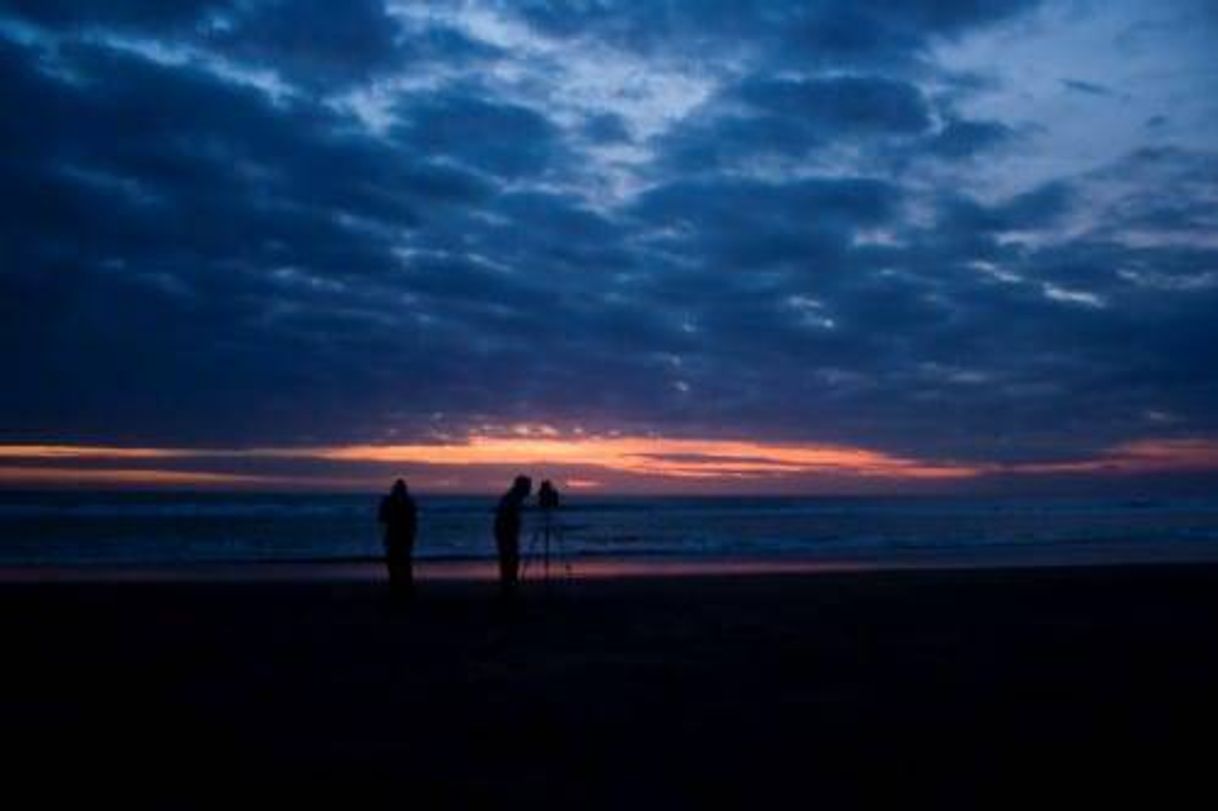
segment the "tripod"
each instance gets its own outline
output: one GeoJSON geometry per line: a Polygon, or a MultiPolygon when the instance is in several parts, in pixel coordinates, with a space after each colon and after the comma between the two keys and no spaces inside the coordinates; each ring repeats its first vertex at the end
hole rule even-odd
{"type": "Polygon", "coordinates": [[[542,568],[542,581],[548,584],[551,578],[551,557],[558,558],[563,563],[565,573],[570,576],[570,563],[566,558],[562,528],[561,524],[555,519],[553,508],[543,507],[541,511],[542,519],[540,526],[534,528],[530,541],[528,554],[522,568],[522,578],[528,572],[531,563],[537,560],[539,551],[542,568]]]}

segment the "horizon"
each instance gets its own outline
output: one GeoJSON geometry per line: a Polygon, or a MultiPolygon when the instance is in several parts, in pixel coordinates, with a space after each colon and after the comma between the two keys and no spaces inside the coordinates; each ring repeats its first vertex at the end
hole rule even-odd
{"type": "Polygon", "coordinates": [[[1218,92],[1218,13],[1211,2],[973,2],[712,4],[410,3],[376,0],[339,4],[194,0],[179,5],[0,3],[0,174],[5,184],[0,299],[5,385],[0,392],[0,489],[376,490],[401,475],[420,493],[498,493],[518,470],[541,471],[572,494],[818,496],[1201,492],[1218,484],[1218,92]]]}
{"type": "MultiPolygon", "coordinates": [[[[1189,480],[1184,484],[1143,484],[1131,489],[1106,490],[1089,487],[1067,488],[1048,486],[1024,489],[1002,488],[961,491],[934,490],[858,491],[692,491],[560,490],[565,503],[593,504],[603,501],[779,501],[890,501],[1061,502],[1097,503],[1107,500],[1137,505],[1143,502],[1213,500],[1213,490],[1208,482],[1189,480]]],[[[202,497],[297,498],[336,496],[380,499],[391,482],[382,482],[378,485],[333,487],[303,486],[292,488],[247,488],[171,485],[45,485],[0,489],[0,499],[16,499],[29,497],[78,496],[184,498],[202,497]]],[[[474,490],[411,489],[411,495],[422,500],[494,500],[501,497],[504,487],[496,489],[474,490]]],[[[530,510],[535,506],[531,501],[524,506],[530,510]]]]}
{"type": "Polygon", "coordinates": [[[552,478],[567,495],[623,497],[898,497],[1011,497],[1181,495],[1212,491],[1215,447],[1209,443],[1131,444],[1096,458],[996,465],[917,461],[843,447],[768,446],[736,442],[691,443],[653,438],[581,438],[582,445],[547,436],[518,442],[488,439],[464,444],[317,448],[186,449],[77,446],[0,446],[0,484],[10,491],[68,490],[101,491],[274,493],[379,492],[394,478],[405,478],[415,493],[480,496],[497,494],[518,473],[528,473],[537,481],[552,478]],[[608,446],[613,451],[608,461],[588,453],[608,446]],[[747,456],[724,455],[722,448],[753,452],[747,456]],[[323,469],[302,475],[300,465],[323,469]],[[272,472],[285,463],[293,473],[272,472]],[[131,467],[112,468],[114,460],[131,467]]]}

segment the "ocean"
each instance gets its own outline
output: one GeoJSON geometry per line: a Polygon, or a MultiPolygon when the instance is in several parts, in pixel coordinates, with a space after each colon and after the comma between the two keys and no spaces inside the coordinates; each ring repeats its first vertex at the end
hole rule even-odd
{"type": "MultiPolygon", "coordinates": [[[[911,562],[984,563],[1090,560],[1218,559],[1218,498],[1167,499],[914,497],[737,497],[657,498],[576,496],[567,499],[552,521],[560,530],[551,548],[556,555],[578,558],[749,558],[903,564],[911,562]]],[[[370,560],[380,555],[380,538],[375,516],[378,495],[321,494],[67,492],[0,492],[0,566],[166,564],[370,560]]],[[[490,526],[495,499],[489,496],[421,496],[418,558],[444,560],[490,558],[493,554],[490,526]]],[[[526,552],[540,552],[540,513],[529,514],[522,542],[526,552]]]]}

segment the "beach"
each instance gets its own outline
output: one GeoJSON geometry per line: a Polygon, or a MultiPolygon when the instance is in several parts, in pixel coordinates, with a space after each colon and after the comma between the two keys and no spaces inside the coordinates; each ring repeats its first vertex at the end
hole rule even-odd
{"type": "Polygon", "coordinates": [[[378,805],[551,807],[865,805],[884,799],[981,808],[1001,801],[1146,796],[1163,805],[1206,786],[1218,660],[1218,566],[1201,564],[700,574],[606,577],[528,584],[518,605],[498,603],[493,584],[477,579],[428,579],[408,608],[388,604],[382,583],[373,577],[32,581],[0,583],[6,658],[2,706],[11,776],[34,783],[47,803],[66,791],[146,798],[159,807],[213,805],[254,789],[282,797],[362,797],[378,805]]]}

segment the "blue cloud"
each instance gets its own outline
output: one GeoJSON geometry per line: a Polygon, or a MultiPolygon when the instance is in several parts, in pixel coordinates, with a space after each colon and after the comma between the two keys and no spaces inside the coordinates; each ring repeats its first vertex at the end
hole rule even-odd
{"type": "MultiPolygon", "coordinates": [[[[2,3],[0,11],[0,327],[8,383],[0,394],[1,439],[224,443],[371,440],[422,435],[491,422],[543,419],[560,425],[854,442],[905,452],[984,458],[1051,455],[1141,435],[1146,412],[1166,413],[1191,436],[1217,432],[1218,390],[1206,348],[1218,340],[1218,248],[1213,243],[1217,159],[1196,134],[1197,111],[1173,107],[1171,139],[1115,146],[1100,157],[1054,146],[1058,123],[1025,98],[1010,103],[1010,75],[947,64],[941,50],[1039,11],[1035,2],[800,3],[525,4],[463,17],[465,6],[391,9],[379,4],[214,3],[2,3]]],[[[1126,96],[1109,77],[1089,108],[1126,96]]],[[[1150,113],[1138,107],[1134,128],[1141,138],[1150,113]]]]}

